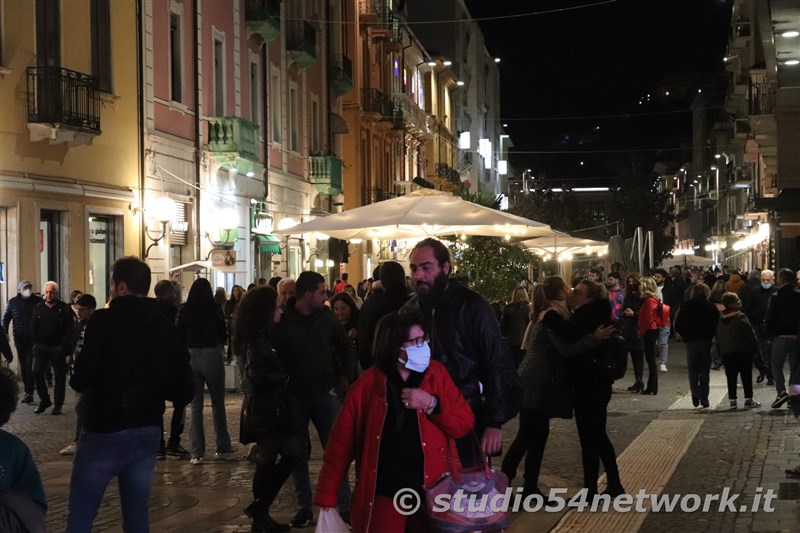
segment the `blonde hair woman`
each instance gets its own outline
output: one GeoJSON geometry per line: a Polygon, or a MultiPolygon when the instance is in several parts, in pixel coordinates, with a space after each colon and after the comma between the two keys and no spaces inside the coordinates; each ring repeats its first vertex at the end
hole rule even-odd
{"type": "Polygon", "coordinates": [[[524,287],[518,287],[513,290],[511,302],[505,306],[502,313],[501,326],[502,335],[507,341],[515,360],[515,366],[518,368],[522,360],[524,353],[521,347],[523,343],[525,333],[529,322],[530,308],[528,294],[524,287]]]}
{"type": "Polygon", "coordinates": [[[637,327],[639,336],[643,341],[645,357],[648,367],[648,376],[647,385],[641,394],[648,395],[656,395],[658,391],[658,367],[656,361],[656,344],[658,337],[659,329],[669,323],[669,306],[662,304],[658,295],[656,281],[651,277],[644,277],[639,280],[642,302],[637,321],[637,327]]]}

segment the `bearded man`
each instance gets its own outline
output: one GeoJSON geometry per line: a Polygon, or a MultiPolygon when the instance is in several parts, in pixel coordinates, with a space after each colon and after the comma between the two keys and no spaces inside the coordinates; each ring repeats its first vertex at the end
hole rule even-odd
{"type": "Polygon", "coordinates": [[[426,321],[426,330],[430,338],[432,357],[446,367],[475,414],[475,434],[479,438],[481,455],[475,454],[475,437],[469,435],[457,440],[459,456],[464,467],[483,463],[482,457],[498,454],[502,448],[502,425],[517,414],[521,403],[522,389],[509,348],[503,340],[497,319],[488,302],[478,293],[451,279],[452,267],[449,251],[441,241],[429,238],[418,243],[411,252],[410,264],[416,295],[402,307],[401,312],[421,312],[426,321]]]}

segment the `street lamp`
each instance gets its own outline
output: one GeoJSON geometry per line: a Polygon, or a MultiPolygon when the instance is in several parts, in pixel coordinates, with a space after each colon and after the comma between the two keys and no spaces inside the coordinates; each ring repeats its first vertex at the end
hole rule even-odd
{"type": "Polygon", "coordinates": [[[151,212],[153,221],[161,225],[160,231],[160,235],[156,237],[151,236],[149,227],[145,226],[145,234],[152,242],[145,251],[144,258],[146,259],[149,255],[150,250],[155,246],[165,237],[167,225],[174,218],[176,210],[176,204],[170,197],[162,196],[153,201],[151,212]]]}

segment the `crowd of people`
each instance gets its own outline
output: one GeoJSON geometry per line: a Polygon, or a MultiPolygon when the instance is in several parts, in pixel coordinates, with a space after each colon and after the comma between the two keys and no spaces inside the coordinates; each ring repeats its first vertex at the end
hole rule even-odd
{"type": "MultiPolygon", "coordinates": [[[[669,339],[677,334],[685,342],[693,406],[708,409],[710,371],[725,366],[731,409],[738,409],[737,384],[742,381],[745,408],[760,407],[753,395],[753,366],[759,371],[756,380],[776,387],[775,409],[789,402],[800,422],[800,371],[797,367],[800,296],[794,272],[705,272],[695,269],[656,269],[646,276],[590,269],[570,283],[556,276],[515,288],[501,310],[454,278],[449,249],[436,239],[419,242],[409,255],[410,277],[399,262],[384,261],[371,277],[353,286],[345,273],[329,287],[321,274],[307,270],[295,278],[260,279],[249,287],[213,288],[207,279],[195,278],[184,301],[178,279],[158,281],[150,299],[151,273],[145,262],[131,256],[117,260],[112,271],[111,300],[99,311],[94,296],[74,291],[68,304],[59,299],[57,283],[47,281],[39,298],[30,282],[22,280],[1,321],[12,332],[20,364],[24,405],[39,399],[35,414],[62,415],[67,379],[77,394],[75,436],[60,453],[74,456],[66,531],[90,531],[110,479],[118,477],[125,530],[148,530],[148,500],[156,461],[171,455],[201,466],[208,459],[203,417],[206,388],[210,397],[216,461],[234,457],[225,408],[225,363],[235,363],[243,383],[238,442],[251,446],[253,500],[245,509],[255,531],[286,531],[314,523],[313,505],[338,514],[357,531],[397,531],[425,529],[428,519],[424,505],[410,517],[398,513],[391,499],[401,487],[415,490],[423,502],[425,489],[460,462],[463,468],[484,464],[502,452],[502,426],[519,414],[519,429],[502,462],[501,471],[513,481],[523,460],[523,494],[546,498],[538,483],[552,418],[575,419],[581,451],[584,485],[590,497],[597,493],[601,462],[606,474],[605,494],[612,498],[626,493],[606,425],[614,378],[611,337],[620,338],[633,366],[632,394],[658,395],[659,373],[667,372],[669,339]],[[287,525],[270,517],[270,507],[289,477],[294,484],[297,512],[287,525]],[[309,465],[312,424],[323,450],[323,467],[313,488],[309,465]],[[162,417],[168,402],[173,407],[168,434],[162,417]],[[187,407],[189,411],[188,451],[182,445],[187,407]],[[355,459],[357,486],[351,491],[348,473],[355,459]],[[789,357],[792,371],[787,385],[783,366],[789,357]],[[50,372],[55,386],[51,400],[47,382],[50,372]]],[[[0,437],[18,452],[0,460],[23,472],[33,515],[42,518],[47,506],[37,471],[24,444],[0,430],[0,437]]],[[[0,376],[0,422],[6,421],[18,403],[16,377],[6,370],[0,376]]],[[[0,347],[9,363],[14,357],[7,343],[0,347]]]]}

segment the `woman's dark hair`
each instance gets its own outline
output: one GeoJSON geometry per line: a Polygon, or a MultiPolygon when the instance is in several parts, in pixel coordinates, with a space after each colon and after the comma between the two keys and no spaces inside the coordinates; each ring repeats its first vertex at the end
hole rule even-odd
{"type": "Polygon", "coordinates": [[[208,280],[204,278],[198,278],[193,283],[191,287],[186,301],[180,310],[181,315],[185,318],[187,327],[190,333],[195,334],[201,333],[196,328],[206,328],[208,323],[205,318],[213,315],[216,311],[217,304],[214,299],[214,295],[210,284],[208,280]]]}
{"type": "Polygon", "coordinates": [[[239,354],[246,354],[248,345],[256,341],[260,335],[264,334],[272,321],[276,306],[277,292],[270,286],[254,288],[245,294],[238,305],[233,318],[233,352],[239,354]]]}
{"type": "Polygon", "coordinates": [[[697,299],[707,301],[710,296],[710,290],[708,286],[703,283],[698,283],[692,287],[690,295],[690,299],[697,299]]]}
{"type": "Polygon", "coordinates": [[[346,325],[346,329],[353,327],[358,323],[358,317],[359,311],[352,297],[348,294],[344,292],[341,292],[334,295],[330,300],[331,310],[336,302],[341,301],[345,303],[349,307],[351,312],[350,317],[346,325]]]}
{"type": "Polygon", "coordinates": [[[10,419],[10,415],[14,412],[17,406],[19,393],[17,377],[9,368],[0,368],[0,427],[4,425],[10,419]]]}
{"type": "Polygon", "coordinates": [[[631,279],[635,280],[638,286],[640,275],[638,272],[632,272],[627,275],[625,282],[624,297],[625,299],[632,298],[635,294],[639,294],[640,291],[637,288],[635,292],[630,288],[629,282],[632,280],[631,279]]]}
{"type": "Polygon", "coordinates": [[[403,267],[400,263],[393,261],[386,261],[380,265],[380,274],[381,286],[384,292],[389,293],[398,293],[407,294],[407,289],[405,277],[405,271],[403,267]]]}
{"type": "Polygon", "coordinates": [[[390,371],[396,364],[401,347],[408,339],[408,335],[411,328],[416,325],[424,329],[422,316],[416,313],[399,314],[394,312],[386,315],[378,322],[375,333],[373,348],[373,352],[377,365],[385,372],[390,371]]]}
{"type": "Polygon", "coordinates": [[[530,320],[534,322],[534,323],[538,321],[538,317],[541,312],[542,311],[549,307],[550,303],[545,294],[545,289],[543,284],[537,284],[533,291],[533,304],[530,316],[530,320]]]}
{"type": "Polygon", "coordinates": [[[551,276],[544,279],[542,283],[545,298],[549,301],[557,301],[559,297],[559,293],[567,288],[566,282],[560,276],[551,276]]]}

